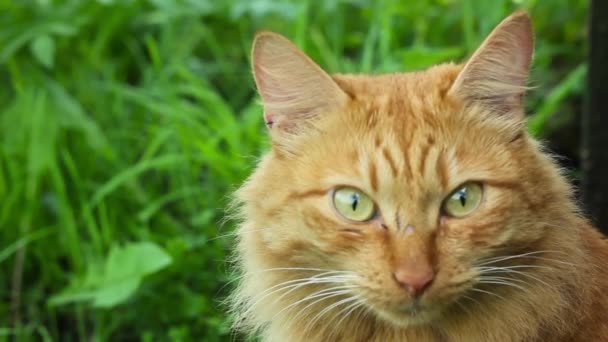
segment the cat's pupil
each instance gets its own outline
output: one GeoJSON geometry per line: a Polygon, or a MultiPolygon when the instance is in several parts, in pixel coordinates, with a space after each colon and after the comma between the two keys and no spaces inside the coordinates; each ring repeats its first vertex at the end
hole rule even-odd
{"type": "Polygon", "coordinates": [[[359,200],[359,194],[355,193],[354,192],[351,196],[351,200],[352,202],[351,206],[353,211],[357,211],[356,210],[358,206],[359,200]]]}
{"type": "Polygon", "coordinates": [[[463,207],[466,205],[466,198],[467,196],[465,187],[458,192],[458,199],[463,207]]]}

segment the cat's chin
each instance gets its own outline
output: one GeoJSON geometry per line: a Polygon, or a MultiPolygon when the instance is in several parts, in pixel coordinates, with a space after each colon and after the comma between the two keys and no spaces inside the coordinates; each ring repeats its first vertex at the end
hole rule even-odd
{"type": "Polygon", "coordinates": [[[393,325],[405,328],[415,326],[429,325],[439,318],[440,314],[440,310],[433,309],[426,307],[407,305],[409,306],[387,309],[389,308],[374,308],[373,310],[379,318],[393,325]]]}

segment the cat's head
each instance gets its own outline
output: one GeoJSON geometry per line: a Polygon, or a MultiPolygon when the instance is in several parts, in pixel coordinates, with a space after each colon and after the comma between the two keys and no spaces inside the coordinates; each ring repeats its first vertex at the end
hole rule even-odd
{"type": "Polygon", "coordinates": [[[267,267],[319,270],[312,275],[326,280],[326,294],[343,291],[383,319],[401,325],[429,322],[465,296],[474,298],[485,290],[479,276],[503,250],[524,250],[544,235],[543,216],[537,209],[547,201],[547,194],[536,187],[541,173],[557,176],[525,130],[523,99],[533,51],[533,36],[529,16],[518,12],[501,22],[465,65],[443,64],[420,72],[374,76],[358,75],[329,75],[291,43],[280,35],[264,32],[257,35],[253,49],[252,62],[256,83],[263,102],[265,118],[272,141],[272,151],[267,154],[240,193],[248,223],[242,233],[242,257],[258,260],[267,267]]]}

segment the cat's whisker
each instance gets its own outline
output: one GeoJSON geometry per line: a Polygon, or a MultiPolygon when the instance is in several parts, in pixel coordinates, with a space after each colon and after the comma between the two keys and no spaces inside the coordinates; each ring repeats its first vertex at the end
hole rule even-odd
{"type": "Polygon", "coordinates": [[[504,285],[514,287],[523,291],[525,291],[527,292],[525,288],[521,286],[507,281],[493,280],[481,280],[477,283],[482,284],[489,284],[504,285]]]}
{"type": "Polygon", "coordinates": [[[524,269],[537,268],[550,270],[554,270],[555,268],[550,266],[542,265],[529,265],[525,264],[523,265],[499,266],[488,266],[476,267],[476,269],[482,272],[491,272],[496,270],[515,269],[524,269]]]}
{"type": "Polygon", "coordinates": [[[485,275],[478,278],[482,281],[486,280],[490,280],[507,281],[514,281],[519,283],[528,285],[529,283],[522,279],[520,279],[512,277],[500,276],[489,275],[485,275]]]}
{"type": "Polygon", "coordinates": [[[304,329],[304,331],[308,331],[309,327],[314,327],[315,323],[322,317],[336,307],[358,300],[357,297],[352,296],[338,301],[327,307],[321,311],[310,321],[309,322],[304,329]]]}
{"type": "Polygon", "coordinates": [[[508,275],[512,273],[504,272],[500,272],[497,270],[493,272],[488,272],[480,274],[479,278],[478,283],[483,284],[495,284],[500,285],[500,284],[509,286],[517,288],[523,291],[529,292],[530,291],[522,286],[523,285],[529,286],[531,284],[524,280],[513,277],[508,277],[499,275],[495,275],[495,273],[508,275]],[[514,282],[520,283],[516,285],[514,282]]]}
{"type": "MultiPolygon", "coordinates": [[[[342,289],[342,287],[336,287],[334,288],[326,289],[319,292],[315,292],[289,305],[282,309],[271,318],[274,319],[279,315],[287,310],[291,309],[304,302],[317,298],[320,298],[315,301],[302,308],[301,311],[302,312],[307,308],[321,301],[338,296],[347,294],[352,291],[348,288],[342,289]]],[[[351,287],[356,287],[355,285],[351,287]]]]}
{"type": "Polygon", "coordinates": [[[528,258],[530,258],[547,261],[549,262],[553,262],[561,264],[572,267],[578,267],[575,264],[561,260],[557,260],[557,259],[543,257],[535,256],[531,256],[528,258]]]}
{"type": "Polygon", "coordinates": [[[539,222],[539,225],[551,228],[555,228],[562,229],[564,228],[564,226],[560,224],[557,224],[549,222],[539,222]]]}
{"type": "Polygon", "coordinates": [[[513,258],[515,257],[524,256],[530,254],[538,254],[544,252],[542,251],[532,251],[534,252],[522,253],[524,254],[510,255],[501,255],[489,258],[482,259],[480,264],[479,265],[479,266],[487,264],[501,261],[503,259],[513,258]]]}
{"type": "MultiPolygon", "coordinates": [[[[468,315],[472,315],[472,312],[459,300],[454,303],[457,305],[458,305],[458,307],[465,311],[468,315]]],[[[463,298],[468,299],[473,299],[470,297],[465,295],[463,298]]],[[[475,301],[477,302],[476,299],[475,301]]]]}
{"type": "MultiPolygon", "coordinates": [[[[248,273],[229,281],[225,286],[236,281],[241,280],[246,277],[256,275],[262,273],[274,271],[312,271],[316,272],[321,271],[327,271],[307,278],[291,279],[287,281],[276,284],[266,289],[251,299],[252,301],[257,300],[251,305],[253,306],[259,304],[257,303],[267,297],[265,293],[272,291],[269,295],[278,292],[273,290],[284,285],[288,285],[296,283],[302,283],[302,286],[317,283],[344,282],[344,281],[356,279],[356,275],[354,272],[346,271],[328,271],[324,269],[291,267],[293,268],[284,267],[286,268],[276,268],[266,269],[255,272],[248,273]],[[255,299],[261,296],[265,296],[259,300],[255,299]],[[341,276],[345,278],[336,278],[341,276]],[[332,278],[328,276],[332,274],[332,278]]],[[[278,291],[297,286],[295,285],[278,289],[278,291]]]]}
{"type": "Polygon", "coordinates": [[[364,298],[362,298],[362,302],[360,307],[359,305],[359,310],[356,310],[353,319],[352,317],[352,321],[356,322],[360,322],[363,318],[363,320],[374,315],[370,313],[370,311],[366,308],[366,304],[368,304],[368,301],[364,298]]]}
{"type": "Polygon", "coordinates": [[[481,302],[480,302],[476,299],[473,297],[469,296],[465,294],[466,295],[462,295],[463,298],[470,300],[477,304],[477,305],[482,306],[481,302]]]}
{"type": "Polygon", "coordinates": [[[311,281],[311,280],[316,278],[320,279],[324,278],[321,276],[325,276],[334,273],[330,271],[331,272],[327,272],[316,275],[312,277],[293,279],[283,282],[277,284],[273,286],[272,286],[261,293],[259,294],[262,294],[267,291],[269,291],[275,288],[285,285],[301,282],[311,281]]]}
{"type": "Polygon", "coordinates": [[[260,274],[269,272],[282,271],[296,271],[301,272],[299,271],[320,272],[325,272],[315,275],[315,277],[332,273],[348,275],[355,275],[355,273],[350,271],[342,271],[332,270],[317,268],[291,267],[280,267],[278,268],[273,268],[260,270],[253,272],[248,272],[226,282],[229,284],[247,277],[260,274]]]}
{"type": "Polygon", "coordinates": [[[288,291],[277,298],[274,302],[280,301],[282,298],[304,286],[309,285],[315,284],[332,283],[345,283],[346,280],[351,280],[355,278],[343,278],[331,277],[333,278],[321,279],[311,279],[310,281],[306,282],[296,285],[292,285],[289,287],[293,287],[288,291]]]}
{"type": "Polygon", "coordinates": [[[534,256],[538,254],[549,253],[563,253],[559,251],[547,250],[539,250],[537,251],[530,252],[514,255],[500,256],[486,259],[484,260],[479,264],[476,266],[482,266],[495,263],[518,258],[530,257],[534,256]]]}
{"type": "MultiPolygon", "coordinates": [[[[268,297],[278,292],[289,289],[291,289],[280,296],[273,301],[273,303],[277,302],[289,294],[298,289],[307,285],[329,283],[344,283],[345,281],[355,279],[352,278],[336,276],[328,277],[319,277],[324,274],[321,274],[314,277],[290,280],[275,285],[267,289],[252,299],[256,301],[250,305],[251,309],[268,297]]],[[[326,274],[333,273],[331,272],[326,272],[326,274]]]]}
{"type": "Polygon", "coordinates": [[[477,288],[472,288],[469,290],[473,291],[483,293],[497,297],[503,300],[507,300],[504,297],[492,292],[484,290],[477,288]]]}
{"type": "Polygon", "coordinates": [[[327,326],[331,326],[335,329],[341,329],[341,323],[352,314],[356,310],[362,307],[365,303],[360,296],[354,296],[356,300],[350,304],[345,306],[345,307],[333,315],[331,319],[327,322],[327,326]],[[334,325],[332,324],[335,319],[341,316],[343,317],[334,325]]]}
{"type": "MultiPolygon", "coordinates": [[[[351,289],[356,288],[356,286],[352,285],[341,285],[343,286],[330,287],[332,288],[325,289],[315,292],[304,298],[294,303],[290,304],[290,306],[292,305],[296,305],[309,299],[319,298],[318,297],[323,294],[327,294],[330,292],[341,290],[347,290],[346,292],[351,289]]],[[[316,301],[314,302],[308,303],[307,305],[302,308],[301,307],[301,312],[303,312],[308,308],[318,302],[316,301]]]]}
{"type": "MultiPolygon", "coordinates": [[[[321,301],[325,299],[326,298],[321,298],[308,304],[302,308],[300,308],[300,310],[295,316],[291,318],[291,323],[290,321],[289,326],[295,322],[297,321],[298,317],[304,313],[306,313],[308,308],[321,301]]],[[[333,291],[347,288],[350,289],[355,287],[357,286],[347,286],[349,287],[343,286],[345,287],[336,287],[329,289],[333,291]]],[[[315,293],[313,294],[317,295],[322,293],[320,292],[328,292],[327,290],[323,290],[315,293]]],[[[297,302],[293,304],[298,304],[297,302]]]]}
{"type": "Polygon", "coordinates": [[[340,315],[344,311],[348,310],[338,322],[337,322],[336,326],[339,327],[342,322],[356,310],[359,308],[363,307],[366,303],[365,299],[361,297],[357,296],[354,297],[357,297],[357,301],[346,308],[346,310],[343,310],[337,313],[334,317],[336,317],[340,315]],[[349,311],[347,308],[351,308],[349,311]]]}
{"type": "MultiPolygon", "coordinates": [[[[472,296],[466,295],[466,294],[461,297],[464,299],[466,299],[472,302],[476,305],[475,310],[472,314],[475,315],[479,315],[481,310],[482,314],[487,312],[487,308],[483,305],[484,304],[472,296]]],[[[463,303],[462,305],[463,307],[467,307],[467,305],[463,303]]],[[[471,312],[470,310],[467,312],[471,312]]]]}
{"type": "Polygon", "coordinates": [[[552,287],[552,286],[543,280],[535,276],[523,271],[518,271],[510,268],[506,268],[502,269],[498,268],[497,269],[490,272],[485,273],[481,273],[482,275],[487,274],[497,274],[495,273],[504,274],[504,273],[511,274],[516,274],[524,276],[530,278],[539,282],[548,287],[552,287]]]}
{"type": "Polygon", "coordinates": [[[542,249],[544,250],[536,250],[524,253],[511,255],[501,255],[491,258],[485,259],[487,260],[500,259],[506,257],[516,257],[532,255],[545,254],[545,253],[566,254],[562,251],[556,250],[542,249]]]}

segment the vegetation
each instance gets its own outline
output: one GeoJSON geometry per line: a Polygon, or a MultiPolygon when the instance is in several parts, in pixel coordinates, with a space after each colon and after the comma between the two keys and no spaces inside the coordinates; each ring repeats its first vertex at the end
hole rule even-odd
{"type": "Polygon", "coordinates": [[[390,72],[420,69],[438,62],[464,59],[505,15],[519,7],[530,9],[538,35],[532,85],[537,86],[529,98],[530,131],[551,141],[552,147],[576,161],[577,125],[585,74],[586,1],[444,0],[223,0],[0,0],[0,247],[0,340],[86,341],[125,340],[230,341],[229,320],[219,302],[230,290],[227,256],[231,250],[231,223],[220,225],[229,193],[242,182],[267,144],[261,114],[250,75],[248,56],[252,36],[257,29],[271,29],[291,38],[323,66],[333,72],[390,72]]]}

